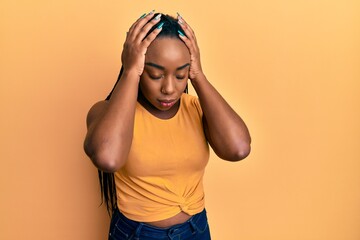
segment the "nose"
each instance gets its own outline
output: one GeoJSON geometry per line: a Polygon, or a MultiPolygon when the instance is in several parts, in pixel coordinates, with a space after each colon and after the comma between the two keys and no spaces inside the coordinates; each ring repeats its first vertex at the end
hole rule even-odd
{"type": "Polygon", "coordinates": [[[175,84],[174,79],[171,78],[173,77],[164,77],[162,83],[161,87],[161,91],[163,94],[170,95],[173,93],[174,93],[175,89],[175,84]]]}

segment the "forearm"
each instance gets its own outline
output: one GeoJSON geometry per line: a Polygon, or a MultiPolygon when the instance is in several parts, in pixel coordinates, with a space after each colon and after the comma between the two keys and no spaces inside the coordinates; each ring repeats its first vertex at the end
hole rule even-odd
{"type": "Polygon", "coordinates": [[[153,11],[138,19],[134,22],[127,33],[122,52],[121,59],[124,71],[108,103],[101,102],[93,106],[88,115],[88,132],[84,144],[85,151],[99,169],[111,172],[115,171],[122,167],[126,161],[131,146],[134,126],[135,110],[139,85],[139,81],[144,69],[146,51],[149,46],[161,31],[161,26],[156,28],[149,35],[148,33],[153,26],[160,21],[161,13],[154,17],[153,11]]]}
{"type": "Polygon", "coordinates": [[[241,118],[229,105],[219,93],[206,78],[202,73],[198,78],[191,81],[198,95],[202,108],[207,126],[205,126],[207,133],[208,140],[216,153],[220,157],[227,160],[240,160],[246,157],[250,151],[250,145],[251,139],[247,128],[244,122],[241,118]]]}
{"type": "Polygon", "coordinates": [[[89,126],[88,133],[85,140],[85,150],[94,163],[99,169],[110,172],[118,170],[126,161],[131,144],[134,124],[135,107],[136,107],[138,88],[139,75],[124,72],[113,92],[111,98],[104,109],[99,114],[89,126]]]}

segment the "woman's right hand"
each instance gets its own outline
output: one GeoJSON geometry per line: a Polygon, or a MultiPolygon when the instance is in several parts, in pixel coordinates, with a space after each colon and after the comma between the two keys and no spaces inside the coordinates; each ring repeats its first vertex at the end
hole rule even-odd
{"type": "Polygon", "coordinates": [[[162,28],[155,28],[144,40],[144,38],[153,26],[160,21],[161,15],[162,14],[158,14],[154,19],[153,17],[154,11],[152,11],[144,16],[140,17],[137,21],[133,23],[128,32],[123,48],[121,59],[123,67],[125,72],[134,72],[140,77],[143,72],[145,63],[145,56],[148,47],[160,32],[162,28]],[[153,19],[150,21],[151,17],[153,19]]]}

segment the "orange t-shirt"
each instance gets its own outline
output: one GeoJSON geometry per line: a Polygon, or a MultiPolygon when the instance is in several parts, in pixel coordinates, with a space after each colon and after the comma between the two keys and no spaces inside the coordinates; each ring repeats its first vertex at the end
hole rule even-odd
{"type": "Polygon", "coordinates": [[[209,147],[204,133],[202,121],[202,111],[198,98],[183,93],[180,102],[180,106],[175,116],[170,119],[159,119],[147,111],[141,104],[137,103],[135,117],[133,139],[127,162],[120,170],[115,173],[115,178],[118,208],[127,218],[137,221],[146,222],[163,220],[176,215],[181,211],[191,215],[201,212],[204,208],[204,198],[203,179],[204,171],[209,159],[209,147]]]}

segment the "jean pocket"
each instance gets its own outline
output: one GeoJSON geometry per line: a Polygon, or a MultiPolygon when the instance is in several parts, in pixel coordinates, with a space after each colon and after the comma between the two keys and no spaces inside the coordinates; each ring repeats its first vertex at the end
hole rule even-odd
{"type": "Polygon", "coordinates": [[[114,223],[116,224],[112,224],[112,225],[109,232],[109,240],[131,240],[132,238],[131,234],[133,230],[132,230],[131,226],[130,226],[120,218],[114,223]]]}
{"type": "Polygon", "coordinates": [[[206,213],[207,212],[204,212],[200,214],[199,218],[194,221],[195,227],[196,225],[196,229],[199,233],[203,233],[208,230],[209,227],[207,218],[206,213]]]}
{"type": "Polygon", "coordinates": [[[195,225],[197,226],[197,230],[199,233],[203,233],[208,230],[209,226],[207,221],[205,222],[203,222],[200,224],[195,225]]]}
{"type": "Polygon", "coordinates": [[[129,240],[131,239],[128,234],[127,234],[120,229],[115,227],[109,234],[109,240],[129,240]]]}

